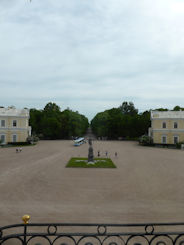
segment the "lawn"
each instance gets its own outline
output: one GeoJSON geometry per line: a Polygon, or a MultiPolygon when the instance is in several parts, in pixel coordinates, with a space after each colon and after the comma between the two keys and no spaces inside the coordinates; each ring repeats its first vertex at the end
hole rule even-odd
{"type": "Polygon", "coordinates": [[[87,158],[71,158],[67,164],[66,167],[83,168],[116,168],[115,164],[114,164],[110,158],[94,158],[94,164],[90,163],[87,162],[87,158]]]}

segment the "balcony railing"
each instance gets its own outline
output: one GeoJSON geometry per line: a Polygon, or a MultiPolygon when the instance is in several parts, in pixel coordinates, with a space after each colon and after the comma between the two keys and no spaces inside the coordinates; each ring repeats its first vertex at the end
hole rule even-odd
{"type": "Polygon", "coordinates": [[[28,224],[26,220],[24,224],[19,224],[2,227],[0,229],[0,245],[70,245],[184,245],[184,223],[158,223],[136,224],[85,224],[53,223],[40,223],[28,224]]]}

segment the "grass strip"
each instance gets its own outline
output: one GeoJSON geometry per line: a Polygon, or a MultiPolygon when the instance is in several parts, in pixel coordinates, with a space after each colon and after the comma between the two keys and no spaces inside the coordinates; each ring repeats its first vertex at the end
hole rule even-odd
{"type": "Polygon", "coordinates": [[[94,158],[94,164],[89,163],[87,162],[87,158],[71,158],[67,164],[66,167],[79,168],[116,168],[115,164],[114,164],[110,158],[94,158]]]}

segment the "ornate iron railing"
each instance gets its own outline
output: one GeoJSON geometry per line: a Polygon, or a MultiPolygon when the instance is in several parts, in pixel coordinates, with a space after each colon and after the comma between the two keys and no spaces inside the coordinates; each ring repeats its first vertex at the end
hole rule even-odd
{"type": "Polygon", "coordinates": [[[26,223],[22,224],[19,224],[2,227],[0,229],[0,245],[70,245],[184,245],[184,223],[160,223],[138,224],[71,224],[61,223],[45,224],[47,223],[39,224],[31,224],[26,223]]]}

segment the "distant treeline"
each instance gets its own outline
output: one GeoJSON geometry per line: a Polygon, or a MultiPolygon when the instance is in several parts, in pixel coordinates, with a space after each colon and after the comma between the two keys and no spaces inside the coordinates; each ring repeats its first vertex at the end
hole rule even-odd
{"type": "Polygon", "coordinates": [[[49,102],[44,108],[43,110],[31,109],[30,112],[30,125],[32,128],[32,134],[38,136],[43,139],[69,139],[69,138],[77,136],[81,136],[85,134],[89,125],[88,120],[85,116],[73,111],[69,109],[63,110],[65,111],[60,111],[60,107],[54,103],[49,102]]]}
{"type": "MultiPolygon", "coordinates": [[[[121,106],[117,108],[113,108],[99,113],[92,119],[91,123],[91,127],[93,131],[96,135],[98,137],[106,137],[109,139],[119,139],[117,138],[130,139],[137,138],[143,135],[148,134],[148,129],[151,125],[150,116],[150,111],[146,111],[142,113],[138,113],[138,109],[135,108],[133,103],[131,102],[123,102],[121,106]]],[[[184,110],[184,108],[182,108],[178,106],[177,106],[172,109],[176,111],[183,110],[184,110]]],[[[163,111],[167,111],[168,109],[163,108],[159,108],[155,110],[163,111]]]]}
{"type": "MultiPolygon", "coordinates": [[[[150,111],[146,111],[142,113],[138,113],[138,108],[137,110],[132,102],[123,102],[121,106],[117,108],[113,108],[102,112],[97,113],[95,117],[91,120],[91,127],[94,134],[98,137],[105,137],[109,139],[119,139],[117,138],[130,139],[137,138],[143,135],[148,133],[148,129],[151,125],[150,116],[150,111]]],[[[69,139],[75,137],[83,136],[86,132],[89,125],[88,119],[83,115],[68,109],[61,111],[59,106],[54,103],[49,102],[44,108],[44,110],[30,109],[30,125],[32,128],[32,134],[38,136],[42,139],[69,139]]],[[[184,110],[181,106],[176,106],[172,109],[175,111],[184,110]]],[[[163,108],[159,108],[155,110],[163,111],[167,111],[169,109],[163,108]]]]}

